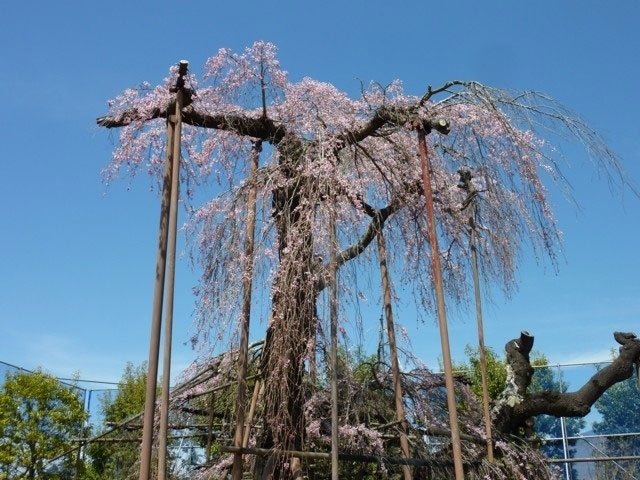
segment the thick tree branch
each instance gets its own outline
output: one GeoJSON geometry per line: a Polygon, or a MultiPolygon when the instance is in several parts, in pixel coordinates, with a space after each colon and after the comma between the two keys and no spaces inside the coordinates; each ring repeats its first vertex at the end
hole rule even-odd
{"type": "MultiPolygon", "coordinates": [[[[182,121],[187,124],[198,127],[231,131],[244,136],[248,136],[267,141],[275,145],[279,143],[285,138],[286,130],[283,126],[276,125],[271,119],[263,117],[255,118],[240,114],[225,114],[213,115],[201,112],[195,109],[192,104],[183,109],[182,121]]],[[[126,126],[136,121],[146,121],[158,118],[166,118],[167,109],[156,109],[152,112],[142,117],[136,109],[130,109],[118,116],[107,116],[99,117],[96,121],[98,125],[108,128],[116,128],[126,126]]]]}
{"type": "Polygon", "coordinates": [[[517,433],[518,429],[523,426],[528,418],[542,414],[560,417],[581,417],[588,414],[593,404],[612,386],[631,377],[640,359],[640,340],[632,333],[615,332],[614,337],[621,346],[618,357],[608,366],[600,370],[576,392],[566,393],[555,391],[525,392],[531,381],[532,369],[527,355],[533,344],[533,337],[524,332],[520,339],[511,341],[506,344],[508,368],[508,384],[494,408],[494,425],[503,433],[517,433]]]}
{"type": "Polygon", "coordinates": [[[427,133],[432,130],[436,130],[445,135],[449,133],[450,126],[448,121],[439,118],[431,119],[420,119],[416,113],[417,105],[413,105],[405,108],[396,107],[382,106],[376,111],[371,119],[358,129],[346,132],[337,136],[335,150],[338,151],[347,146],[356,144],[369,137],[374,136],[386,125],[402,126],[408,124],[422,127],[427,133]]]}
{"type": "Polygon", "coordinates": [[[340,253],[337,260],[339,266],[354,258],[363,252],[383,227],[385,222],[390,216],[401,208],[401,201],[393,201],[391,204],[377,211],[364,234],[360,238],[360,239],[340,253]]]}
{"type": "Polygon", "coordinates": [[[146,121],[161,118],[166,118],[167,114],[167,109],[155,109],[149,114],[142,116],[136,108],[127,110],[118,116],[112,116],[108,115],[96,118],[96,125],[107,128],[117,128],[126,126],[136,121],[146,121]]]}

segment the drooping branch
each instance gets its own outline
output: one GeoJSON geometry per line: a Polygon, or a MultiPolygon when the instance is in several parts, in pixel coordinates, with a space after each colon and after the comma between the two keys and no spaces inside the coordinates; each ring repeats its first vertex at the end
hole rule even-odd
{"type": "Polygon", "coordinates": [[[508,385],[504,392],[509,391],[509,384],[517,386],[516,388],[501,396],[494,408],[494,424],[502,433],[516,433],[528,418],[542,414],[560,417],[581,417],[588,414],[593,404],[612,386],[633,376],[634,367],[640,360],[640,340],[632,333],[614,332],[614,338],[621,345],[618,357],[608,366],[600,370],[594,375],[577,391],[568,393],[553,391],[525,392],[530,384],[533,370],[529,362],[528,354],[533,344],[533,336],[524,332],[520,339],[511,341],[506,344],[508,368],[508,385]]]}

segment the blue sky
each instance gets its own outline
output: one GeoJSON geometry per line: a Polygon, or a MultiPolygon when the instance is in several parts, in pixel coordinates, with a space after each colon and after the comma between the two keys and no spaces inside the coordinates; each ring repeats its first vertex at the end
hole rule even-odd
{"type": "MultiPolygon", "coordinates": [[[[95,128],[95,118],[106,112],[106,102],[125,88],[146,80],[160,82],[173,62],[186,57],[197,72],[206,59],[222,47],[240,50],[259,39],[279,45],[281,62],[294,81],[308,75],[356,95],[360,80],[386,83],[399,77],[409,93],[418,94],[449,79],[477,80],[490,85],[544,91],[572,108],[600,131],[624,161],[627,176],[639,185],[640,127],[640,37],[637,32],[638,2],[540,1],[535,3],[486,1],[428,2],[369,2],[241,2],[4,2],[0,22],[0,83],[3,87],[0,144],[2,227],[0,243],[0,359],[29,368],[40,366],[57,375],[68,376],[76,370],[86,377],[117,381],[127,360],[138,364],[147,358],[159,200],[145,176],[104,188],[100,174],[118,137],[95,128]]],[[[628,191],[612,195],[578,148],[564,146],[568,164],[563,170],[573,185],[578,209],[553,190],[552,199],[566,241],[558,275],[549,265],[523,254],[519,290],[509,302],[498,295],[485,309],[486,342],[498,350],[523,328],[536,335],[536,347],[554,361],[600,360],[608,358],[613,330],[640,330],[640,282],[638,278],[638,200],[628,191]]],[[[189,337],[194,301],[192,291],[197,275],[184,254],[178,264],[174,336],[174,372],[188,364],[195,355],[185,343],[189,337]]],[[[416,326],[406,297],[398,308],[398,318],[409,329],[414,350],[434,367],[440,350],[435,322],[416,326]]],[[[465,345],[476,343],[475,318],[453,309],[449,315],[453,358],[462,359],[465,345]]],[[[368,337],[377,339],[377,312],[365,328],[368,337]]],[[[254,337],[262,335],[264,324],[255,326],[254,337]]]]}

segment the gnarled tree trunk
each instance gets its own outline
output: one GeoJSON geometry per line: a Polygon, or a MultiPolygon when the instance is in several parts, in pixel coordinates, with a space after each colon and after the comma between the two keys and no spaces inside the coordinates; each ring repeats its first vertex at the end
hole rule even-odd
{"type": "Polygon", "coordinates": [[[582,417],[588,414],[592,406],[610,387],[631,377],[634,371],[634,364],[637,369],[640,365],[640,340],[632,333],[614,332],[613,336],[620,345],[619,354],[612,364],[600,370],[594,375],[577,391],[565,393],[554,391],[527,392],[533,373],[529,359],[529,355],[535,338],[527,332],[522,332],[520,338],[512,340],[506,344],[507,362],[507,386],[494,405],[492,414],[494,427],[503,434],[518,434],[527,427],[527,420],[537,415],[545,414],[557,417],[582,417]]]}
{"type": "MultiPolygon", "coordinates": [[[[314,274],[313,235],[309,216],[314,212],[309,211],[309,185],[302,182],[293,182],[291,186],[276,189],[273,193],[273,214],[277,230],[279,265],[272,292],[272,319],[267,331],[262,370],[265,376],[264,412],[265,430],[261,445],[266,448],[276,447],[288,450],[302,450],[304,433],[304,420],[303,416],[304,394],[303,386],[304,366],[314,326],[317,290],[314,274]]],[[[290,478],[291,472],[283,466],[285,459],[257,459],[256,464],[256,478],[270,478],[277,479],[290,478]]],[[[302,160],[303,149],[298,139],[294,139],[289,143],[285,142],[279,148],[283,170],[295,175],[297,166],[302,160]]]]}

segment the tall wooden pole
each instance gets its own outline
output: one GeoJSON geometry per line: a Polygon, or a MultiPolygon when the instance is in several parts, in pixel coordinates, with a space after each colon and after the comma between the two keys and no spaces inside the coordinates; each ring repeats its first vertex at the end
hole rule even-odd
{"type": "Polygon", "coordinates": [[[178,210],[182,123],[181,114],[184,103],[184,92],[182,86],[182,79],[186,73],[188,62],[180,61],[179,84],[177,89],[174,115],[168,121],[174,125],[173,131],[172,154],[172,178],[169,223],[169,233],[167,253],[167,271],[166,304],[164,327],[163,369],[162,379],[161,402],[158,453],[158,480],[167,480],[167,452],[168,418],[170,395],[171,357],[175,275],[175,266],[177,243],[177,220],[178,210]]]}
{"type": "MultiPolygon", "coordinates": [[[[153,441],[154,417],[159,354],[161,322],[163,304],[165,273],[166,267],[170,209],[172,190],[174,162],[179,164],[179,146],[176,160],[174,144],[176,130],[174,122],[168,117],[167,126],[167,155],[164,172],[160,222],[153,306],[146,390],[142,440],[140,460],[139,480],[149,480],[151,471],[151,461],[153,441]]],[[[183,78],[189,62],[180,61],[180,70],[179,85],[183,83],[183,78]]]]}
{"type": "Polygon", "coordinates": [[[455,476],[456,480],[464,480],[464,476],[458,420],[456,407],[453,375],[446,315],[444,293],[440,260],[440,255],[437,238],[430,174],[430,166],[427,151],[424,130],[418,129],[418,140],[421,163],[423,184],[426,206],[432,262],[434,288],[435,286],[437,312],[441,341],[445,374],[445,381],[447,393],[447,402],[451,432],[455,476]]]}
{"type": "MultiPolygon", "coordinates": [[[[247,219],[245,235],[245,265],[243,283],[243,300],[241,322],[241,334],[238,358],[238,383],[236,399],[236,424],[234,442],[235,447],[243,447],[246,386],[249,328],[250,322],[254,252],[254,241],[256,209],[257,186],[250,184],[247,202],[247,219]]],[[[258,168],[259,156],[262,146],[262,141],[256,141],[251,154],[251,165],[249,177],[249,182],[253,182],[258,168]]],[[[241,480],[243,474],[242,455],[241,451],[234,454],[232,470],[232,480],[241,480]]]]}
{"type": "Polygon", "coordinates": [[[149,480],[150,475],[154,422],[154,416],[160,340],[161,318],[162,313],[167,245],[172,168],[174,127],[172,123],[167,121],[167,134],[168,142],[162,193],[158,248],[156,267],[151,329],[145,402],[145,406],[143,418],[143,428],[140,461],[139,480],[149,480]]]}
{"type": "MultiPolygon", "coordinates": [[[[402,453],[404,458],[410,458],[409,446],[406,431],[406,421],[404,409],[399,365],[398,360],[393,313],[391,301],[391,290],[388,270],[386,260],[386,246],[382,228],[381,228],[377,236],[378,251],[383,297],[384,309],[387,322],[387,327],[392,368],[396,414],[396,420],[400,422],[400,442],[402,453]]],[[[413,478],[410,466],[402,465],[404,480],[412,480],[413,478]]]]}
{"type": "Polygon", "coordinates": [[[335,197],[332,192],[329,216],[330,244],[329,266],[330,274],[330,325],[331,347],[330,355],[331,367],[331,480],[338,480],[338,397],[337,374],[337,317],[338,313],[337,308],[337,253],[335,197]]]}
{"type": "Polygon", "coordinates": [[[489,400],[486,359],[484,338],[483,319],[481,303],[481,296],[478,271],[477,254],[475,234],[475,224],[473,220],[473,203],[467,208],[470,208],[470,240],[471,258],[477,320],[479,354],[481,373],[481,377],[483,400],[484,421],[487,440],[487,458],[489,462],[494,463],[494,458],[490,412],[489,405],[489,400]]]}

